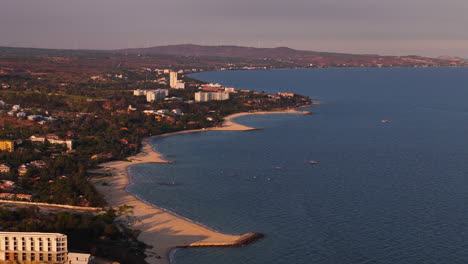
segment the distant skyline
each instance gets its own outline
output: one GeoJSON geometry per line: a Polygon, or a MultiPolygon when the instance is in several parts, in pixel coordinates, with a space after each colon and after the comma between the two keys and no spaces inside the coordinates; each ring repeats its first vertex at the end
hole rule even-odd
{"type": "Polygon", "coordinates": [[[224,45],[233,45],[259,47],[272,47],[285,46],[296,49],[306,50],[389,55],[419,55],[435,57],[445,55],[458,56],[468,58],[468,32],[465,28],[468,23],[468,0],[309,0],[238,0],[234,1],[220,0],[173,0],[169,1],[137,0],[128,1],[120,0],[3,0],[0,12],[0,45],[19,47],[86,49],[106,49],[133,48],[177,44],[224,45]]]}

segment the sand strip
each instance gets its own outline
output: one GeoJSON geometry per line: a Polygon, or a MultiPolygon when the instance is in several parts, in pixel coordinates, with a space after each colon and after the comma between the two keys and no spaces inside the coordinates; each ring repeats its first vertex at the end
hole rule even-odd
{"type": "MultiPolygon", "coordinates": [[[[129,157],[127,161],[114,161],[101,164],[103,168],[92,172],[111,173],[113,177],[99,178],[93,180],[94,184],[98,191],[103,194],[109,206],[114,207],[125,205],[133,207],[133,217],[137,220],[133,222],[133,227],[140,230],[139,240],[154,247],[148,251],[152,252],[146,260],[149,264],[168,264],[170,250],[177,247],[224,246],[235,246],[247,243],[262,235],[254,233],[250,233],[239,236],[223,234],[158,207],[147,203],[141,200],[137,197],[126,191],[126,186],[131,184],[128,173],[128,167],[133,165],[145,163],[169,163],[162,155],[154,150],[149,142],[150,138],[146,138],[142,143],[142,148],[140,153],[134,156],[129,157]]],[[[310,114],[309,112],[299,111],[293,109],[282,111],[239,113],[226,117],[224,124],[220,127],[194,130],[190,130],[160,135],[165,136],[187,133],[207,131],[244,131],[257,130],[254,128],[242,125],[234,122],[233,119],[238,117],[247,115],[270,114],[283,114],[287,113],[302,114],[310,114]]]]}

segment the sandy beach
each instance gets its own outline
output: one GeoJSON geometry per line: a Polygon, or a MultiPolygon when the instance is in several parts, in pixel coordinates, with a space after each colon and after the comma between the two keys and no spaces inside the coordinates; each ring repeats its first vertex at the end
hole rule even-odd
{"type": "MultiPolygon", "coordinates": [[[[128,166],[145,163],[169,163],[162,154],[155,151],[149,142],[151,138],[146,138],[142,143],[142,148],[139,154],[129,157],[127,161],[114,161],[101,164],[103,168],[92,172],[110,173],[112,177],[97,178],[93,181],[97,190],[103,194],[109,207],[118,207],[123,205],[132,206],[134,220],[133,227],[141,231],[138,239],[153,247],[148,252],[147,262],[153,264],[170,264],[169,255],[171,250],[178,247],[223,246],[234,246],[243,244],[259,235],[252,233],[241,235],[230,235],[220,233],[163,209],[145,202],[125,190],[126,186],[131,184],[128,172],[128,166]]],[[[168,136],[178,134],[208,131],[249,131],[258,129],[238,124],[232,120],[238,117],[248,115],[275,114],[311,114],[307,112],[292,109],[281,111],[237,113],[226,117],[224,123],[221,127],[183,131],[156,136],[168,136]]]]}

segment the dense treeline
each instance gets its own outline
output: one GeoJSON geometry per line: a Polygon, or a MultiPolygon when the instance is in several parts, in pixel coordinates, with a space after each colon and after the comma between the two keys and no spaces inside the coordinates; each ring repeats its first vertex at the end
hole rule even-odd
{"type": "Polygon", "coordinates": [[[60,145],[54,146],[49,144],[26,144],[21,149],[11,153],[4,152],[0,152],[0,161],[11,165],[13,169],[10,173],[4,173],[0,179],[10,180],[16,182],[17,186],[12,193],[33,194],[33,201],[86,206],[101,206],[105,205],[105,201],[89,182],[89,178],[87,176],[88,158],[74,154],[66,155],[61,155],[51,158],[51,154],[65,150],[60,145]],[[44,161],[46,166],[43,168],[30,167],[27,173],[20,176],[15,169],[21,165],[38,160],[44,161]]]}

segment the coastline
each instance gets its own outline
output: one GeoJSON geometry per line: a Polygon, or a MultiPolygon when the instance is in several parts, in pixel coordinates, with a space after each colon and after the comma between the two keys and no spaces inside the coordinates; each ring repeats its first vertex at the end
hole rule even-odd
{"type": "Polygon", "coordinates": [[[233,235],[223,234],[203,225],[185,218],[165,209],[160,208],[145,201],[134,194],[127,191],[126,187],[132,183],[127,169],[132,165],[147,163],[173,163],[164,159],[162,154],[154,150],[150,142],[151,138],[206,131],[250,131],[259,129],[239,124],[232,120],[238,117],[249,115],[284,114],[310,114],[310,112],[293,109],[286,110],[246,112],[226,116],[222,126],[204,129],[187,130],[145,138],[142,142],[141,152],[128,158],[128,161],[113,161],[100,164],[101,168],[92,172],[111,173],[112,177],[104,177],[93,179],[93,183],[96,189],[104,195],[109,207],[118,207],[124,205],[133,206],[133,227],[141,231],[138,239],[143,242],[153,247],[148,252],[146,261],[151,264],[170,264],[170,251],[175,248],[188,247],[224,247],[245,245],[263,236],[257,233],[249,233],[241,235],[233,235]]]}

